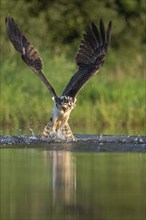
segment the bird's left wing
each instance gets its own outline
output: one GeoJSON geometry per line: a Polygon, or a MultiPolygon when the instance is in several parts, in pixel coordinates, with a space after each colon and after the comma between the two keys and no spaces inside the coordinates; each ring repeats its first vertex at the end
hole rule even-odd
{"type": "Polygon", "coordinates": [[[102,65],[103,65],[105,56],[106,55],[109,43],[111,31],[111,20],[109,23],[106,32],[104,26],[102,19],[100,21],[100,26],[99,31],[94,23],[93,22],[91,27],[92,28],[88,27],[83,36],[85,40],[81,40],[81,42],[78,53],[77,54],[75,59],[78,67],[78,71],[73,75],[66,87],[62,95],[69,96],[74,98],[78,93],[80,90],[89,79],[98,72],[102,65]]]}
{"type": "Polygon", "coordinates": [[[43,74],[41,70],[42,68],[42,63],[38,53],[35,49],[20,30],[16,23],[15,23],[14,19],[10,17],[6,17],[6,28],[7,34],[14,47],[20,54],[23,60],[35,73],[47,87],[52,97],[56,99],[57,97],[57,96],[54,89],[43,74]]]}

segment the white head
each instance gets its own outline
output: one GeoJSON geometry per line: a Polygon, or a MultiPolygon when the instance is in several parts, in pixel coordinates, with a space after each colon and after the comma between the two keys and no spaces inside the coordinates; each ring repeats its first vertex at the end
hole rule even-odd
{"type": "Polygon", "coordinates": [[[69,111],[70,110],[71,111],[75,106],[76,98],[71,97],[67,96],[63,96],[59,97],[59,99],[55,102],[57,103],[55,103],[57,108],[62,109],[64,111],[69,111]]]}

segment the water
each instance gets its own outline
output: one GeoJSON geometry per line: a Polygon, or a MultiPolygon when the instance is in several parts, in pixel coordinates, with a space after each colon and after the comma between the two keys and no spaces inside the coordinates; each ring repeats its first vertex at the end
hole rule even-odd
{"type": "Polygon", "coordinates": [[[128,151],[135,152],[146,152],[146,136],[129,136],[101,135],[89,135],[85,134],[87,135],[75,135],[76,139],[76,141],[72,142],[62,141],[64,140],[55,140],[51,138],[45,139],[40,136],[31,135],[27,135],[5,136],[0,136],[0,146],[1,148],[10,147],[14,147],[14,148],[18,146],[30,148],[33,146],[34,148],[41,147],[46,148],[49,150],[64,150],[62,149],[73,151],[82,151],[105,152],[122,152],[130,152],[128,151]]]}
{"type": "Polygon", "coordinates": [[[19,148],[6,148],[0,149],[1,169],[1,185],[0,189],[1,203],[1,220],[146,220],[146,153],[109,153],[83,152],[60,150],[48,150],[48,148],[38,146],[35,148],[19,148]]]}

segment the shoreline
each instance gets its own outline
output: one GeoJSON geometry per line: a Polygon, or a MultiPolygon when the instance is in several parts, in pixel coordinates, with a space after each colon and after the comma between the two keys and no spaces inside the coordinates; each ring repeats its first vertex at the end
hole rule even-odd
{"type": "Polygon", "coordinates": [[[120,136],[108,135],[102,135],[94,134],[96,135],[91,135],[85,134],[87,135],[78,134],[80,135],[75,135],[75,136],[77,140],[73,142],[57,141],[48,139],[44,140],[40,136],[28,135],[6,136],[0,136],[0,147],[1,149],[6,148],[37,148],[47,150],[61,150],[77,152],[83,151],[86,152],[146,152],[146,136],[126,136],[118,135],[120,136]]]}

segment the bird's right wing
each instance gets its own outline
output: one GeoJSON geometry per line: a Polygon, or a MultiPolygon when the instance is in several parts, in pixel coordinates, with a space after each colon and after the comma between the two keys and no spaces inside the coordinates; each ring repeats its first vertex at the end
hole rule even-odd
{"type": "Polygon", "coordinates": [[[6,17],[6,28],[7,34],[14,47],[20,54],[23,60],[35,73],[38,76],[48,89],[52,97],[56,99],[57,97],[56,93],[54,89],[43,74],[41,70],[42,68],[42,63],[38,53],[35,49],[26,38],[23,33],[22,33],[12,17],[6,17]]]}
{"type": "Polygon", "coordinates": [[[84,38],[81,42],[78,52],[75,59],[78,67],[78,71],[73,75],[66,87],[62,95],[69,96],[74,98],[85,84],[86,84],[91,77],[97,73],[102,66],[106,55],[109,43],[111,31],[111,21],[109,22],[107,30],[105,30],[104,25],[102,19],[100,21],[99,31],[98,29],[94,23],[92,23],[91,29],[89,26],[88,28],[83,36],[84,38]]]}

